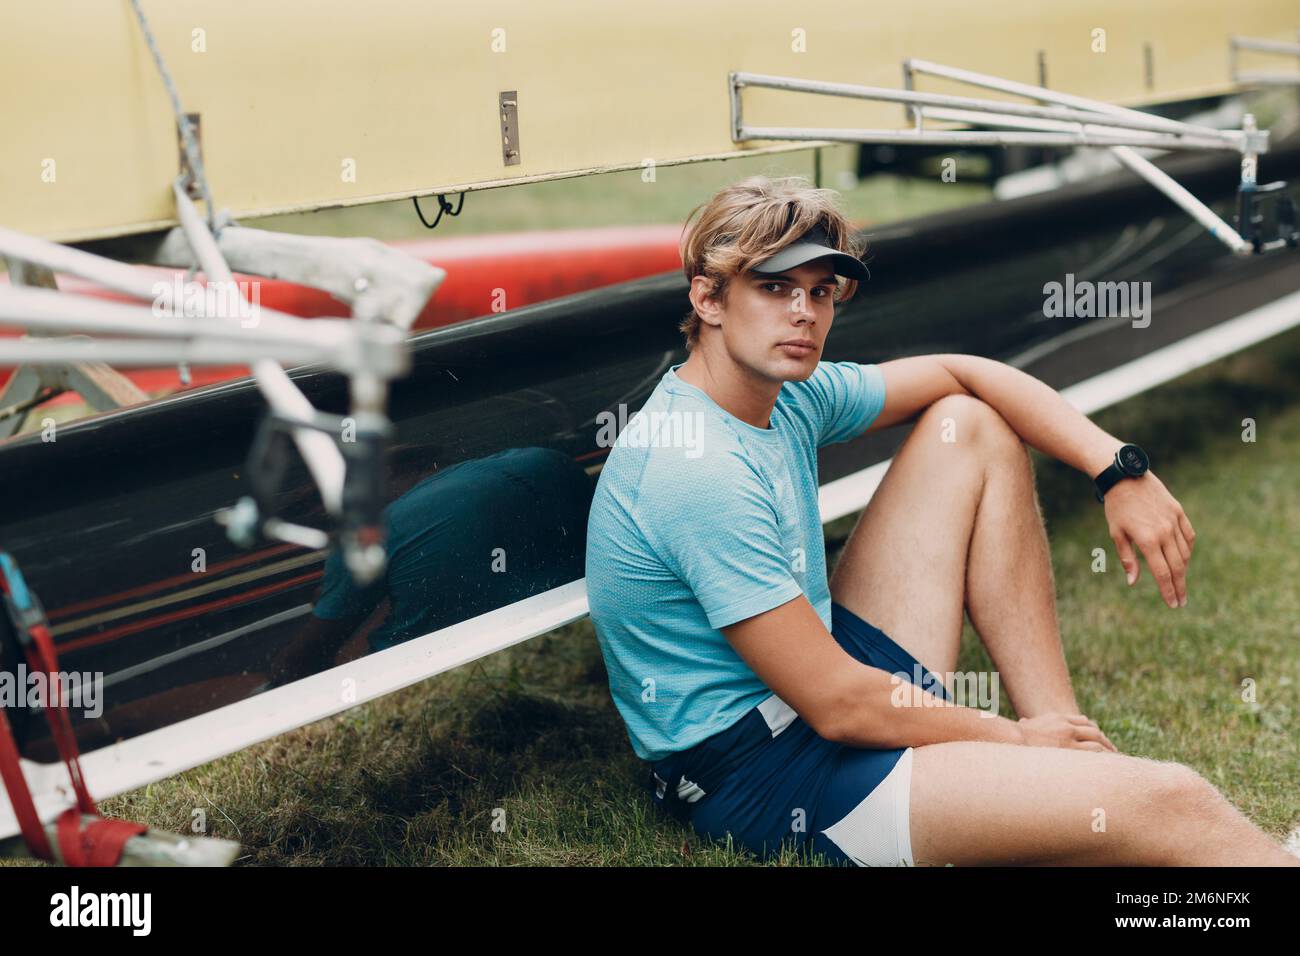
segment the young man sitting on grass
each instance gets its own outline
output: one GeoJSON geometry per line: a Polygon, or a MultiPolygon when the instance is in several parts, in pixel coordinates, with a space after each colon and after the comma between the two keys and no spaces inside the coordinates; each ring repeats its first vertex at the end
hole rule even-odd
{"type": "Polygon", "coordinates": [[[1237,811],[1202,777],[1183,765],[1121,755],[1076,702],[1064,659],[1055,609],[1053,575],[1026,443],[1096,478],[1110,532],[1131,585],[1137,580],[1140,549],[1169,608],[1183,607],[1195,533],[1185,513],[1136,448],[1102,431],[1045,384],[1005,364],[977,356],[941,354],[870,364],[820,361],[836,308],[866,276],[858,241],[829,192],[801,180],[755,177],[723,189],[705,205],[681,244],[692,312],[683,324],[690,357],[667,371],[642,410],[641,428],[627,427],[603,468],[590,512],[586,568],[590,607],[615,700],[637,755],[652,764],[654,799],[702,836],[726,837],[766,858],[785,845],[857,864],[1300,864],[1237,811]],[[912,420],[914,426],[855,528],[828,583],[818,503],[817,448],[912,420]],[[964,611],[968,612],[1019,717],[1018,721],[952,704],[942,682],[956,665],[964,611]]]}

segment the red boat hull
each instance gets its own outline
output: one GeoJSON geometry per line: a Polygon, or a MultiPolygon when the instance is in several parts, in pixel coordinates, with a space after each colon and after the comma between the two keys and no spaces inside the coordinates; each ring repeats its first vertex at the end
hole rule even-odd
{"type": "MultiPolygon", "coordinates": [[[[401,241],[390,243],[416,258],[447,270],[446,278],[415,323],[415,330],[427,329],[680,268],[679,225],[646,225],[592,229],[538,231],[401,241]]],[[[237,280],[258,282],[261,306],[307,318],[348,315],[348,307],[323,291],[285,281],[238,275],[237,280]]],[[[148,394],[173,391],[182,387],[175,367],[124,370],[127,377],[148,394]]],[[[190,388],[248,375],[247,366],[212,366],[192,368],[190,388]]],[[[58,276],[61,291],[123,302],[136,301],[75,277],[58,276]]],[[[158,280],[170,282],[184,271],[141,265],[140,270],[156,274],[158,280]]],[[[74,394],[63,395],[48,404],[71,403],[81,400],[74,394]]],[[[0,327],[0,334],[18,335],[21,329],[0,327]]],[[[7,381],[13,369],[0,368],[3,381],[7,381]]]]}

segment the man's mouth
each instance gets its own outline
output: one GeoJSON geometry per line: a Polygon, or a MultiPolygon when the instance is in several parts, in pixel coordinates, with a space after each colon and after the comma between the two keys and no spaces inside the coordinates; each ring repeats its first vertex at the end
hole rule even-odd
{"type": "Polygon", "coordinates": [[[811,340],[796,339],[783,342],[778,345],[786,354],[792,357],[803,357],[816,352],[817,348],[815,341],[811,340]]]}

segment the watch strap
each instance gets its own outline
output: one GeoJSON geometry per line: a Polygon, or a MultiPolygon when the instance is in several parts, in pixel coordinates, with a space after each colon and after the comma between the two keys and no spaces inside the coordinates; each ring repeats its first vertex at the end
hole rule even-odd
{"type": "Polygon", "coordinates": [[[1098,501],[1103,503],[1105,494],[1126,475],[1123,472],[1116,463],[1112,462],[1109,466],[1094,478],[1095,492],[1098,501]]]}

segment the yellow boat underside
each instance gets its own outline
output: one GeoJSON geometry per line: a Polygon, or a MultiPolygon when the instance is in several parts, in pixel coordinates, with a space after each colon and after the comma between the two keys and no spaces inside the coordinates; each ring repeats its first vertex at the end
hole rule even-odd
{"type": "MultiPolygon", "coordinates": [[[[858,0],[807,0],[797,6],[771,0],[671,0],[618,6],[605,0],[494,0],[449,6],[424,0],[284,0],[263,4],[144,0],[143,5],[187,112],[200,115],[203,159],[215,202],[241,218],[356,204],[765,151],[808,148],[809,143],[732,143],[727,73],[740,71],[901,88],[903,59],[915,57],[1037,85],[1042,57],[1048,87],[1132,107],[1231,91],[1229,36],[1295,42],[1300,13],[1294,0],[1257,0],[1236,6],[1219,0],[1076,0],[865,4],[858,0]],[[503,151],[500,102],[512,90],[516,94],[518,163],[507,164],[503,151]]],[[[0,86],[7,100],[0,149],[0,225],[63,242],[111,236],[175,225],[171,184],[180,167],[171,103],[127,0],[48,0],[27,6],[0,38],[0,86]]],[[[744,122],[757,126],[902,128],[907,125],[902,106],[750,88],[744,94],[744,122]]],[[[1295,70],[1298,64],[1283,57],[1242,53],[1241,69],[1295,70]]],[[[922,78],[921,90],[998,97],[994,94],[922,78]]]]}

